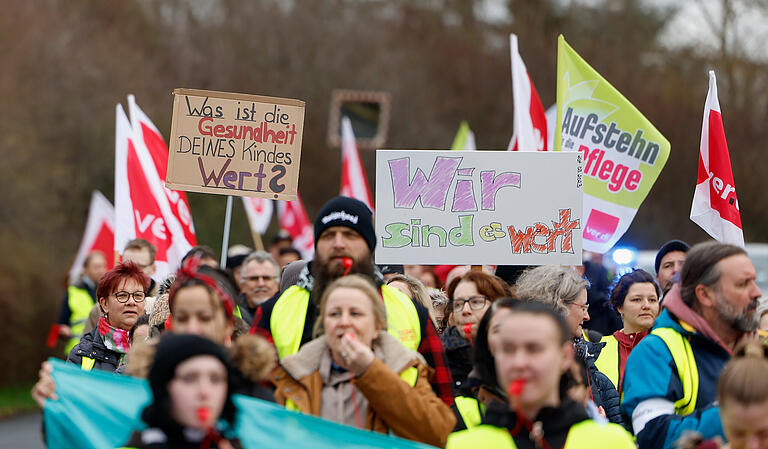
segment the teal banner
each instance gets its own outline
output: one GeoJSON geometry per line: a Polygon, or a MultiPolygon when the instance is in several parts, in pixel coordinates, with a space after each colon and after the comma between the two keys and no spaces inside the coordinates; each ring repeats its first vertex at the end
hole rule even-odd
{"type": "MultiPolygon", "coordinates": [[[[140,420],[140,412],[152,398],[147,382],[140,379],[97,371],[86,372],[73,365],[69,365],[58,359],[51,359],[58,399],[46,401],[44,416],[47,448],[60,449],[76,447],[83,449],[117,448],[126,443],[131,432],[144,427],[140,420]]],[[[356,448],[389,448],[424,449],[433,447],[395,437],[357,429],[295,412],[265,401],[237,395],[235,401],[239,411],[236,433],[245,448],[306,448],[329,449],[356,448]]]]}

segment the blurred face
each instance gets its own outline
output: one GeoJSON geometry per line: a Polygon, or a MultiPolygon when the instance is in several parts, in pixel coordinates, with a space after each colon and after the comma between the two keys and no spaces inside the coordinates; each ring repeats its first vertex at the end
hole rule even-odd
{"type": "Polygon", "coordinates": [[[123,260],[133,262],[139,266],[146,275],[151,277],[155,272],[155,265],[151,258],[150,252],[147,248],[136,249],[130,248],[132,249],[126,249],[123,254],[123,260]]]}
{"type": "Polygon", "coordinates": [[[183,426],[195,428],[204,428],[217,421],[223,409],[227,395],[227,374],[225,366],[215,357],[208,355],[201,355],[187,359],[176,367],[175,376],[168,384],[168,391],[171,402],[171,414],[175,421],[183,426]],[[197,411],[201,407],[209,408],[211,419],[209,423],[199,423],[197,411]]]}
{"type": "Polygon", "coordinates": [[[205,337],[219,344],[223,344],[232,331],[232,325],[228,319],[222,305],[213,302],[219,299],[212,297],[207,288],[200,285],[185,287],[177,291],[173,304],[172,317],[172,332],[180,334],[193,334],[205,337]]]}
{"type": "Polygon", "coordinates": [[[436,276],[433,272],[429,271],[425,271],[417,278],[425,285],[423,286],[427,287],[437,288],[437,280],[436,276]]]}
{"type": "Polygon", "coordinates": [[[756,330],[758,325],[758,319],[756,311],[762,293],[755,282],[756,272],[752,263],[745,254],[730,256],[718,262],[717,266],[721,274],[720,278],[714,289],[708,289],[714,294],[716,310],[721,319],[727,323],[735,330],[742,332],[750,332],[756,330]]]}
{"type": "Polygon", "coordinates": [[[279,255],[277,260],[280,266],[281,269],[290,263],[295,261],[300,260],[300,256],[295,253],[291,252],[286,252],[285,254],[279,255]]]}
{"type": "Polygon", "coordinates": [[[323,324],[329,347],[336,354],[341,352],[339,348],[341,338],[347,333],[352,333],[358,341],[370,347],[376,335],[380,329],[377,325],[372,305],[369,298],[359,289],[340,287],[332,291],[329,295],[323,315],[323,324]]]}
{"type": "Polygon", "coordinates": [[[733,403],[721,408],[720,412],[723,428],[731,449],[755,449],[768,447],[768,401],[758,404],[745,404],[733,403]]]}
{"type": "Polygon", "coordinates": [[[91,255],[90,259],[83,269],[83,273],[95,283],[93,284],[98,284],[98,283],[107,271],[106,264],[106,259],[101,253],[95,253],[91,255]]]}
{"type": "Polygon", "coordinates": [[[143,286],[135,280],[130,279],[123,279],[118,285],[115,291],[110,294],[107,298],[99,298],[99,302],[103,311],[107,313],[107,318],[111,325],[117,328],[122,329],[127,331],[131,329],[140,315],[144,313],[145,300],[137,302],[131,294],[125,303],[120,303],[115,295],[116,293],[127,292],[132,294],[137,292],[144,293],[143,286]]]}
{"type": "Polygon", "coordinates": [[[487,311],[491,304],[490,300],[478,292],[477,287],[473,281],[460,281],[454,291],[452,304],[453,310],[453,320],[456,326],[461,329],[467,324],[477,325],[487,311]]]}
{"type": "Polygon", "coordinates": [[[654,284],[649,282],[639,282],[631,285],[627,292],[623,305],[616,309],[621,313],[624,324],[624,331],[627,333],[632,333],[649,330],[652,326],[659,312],[659,299],[654,284]]]}
{"type": "Polygon", "coordinates": [[[507,308],[502,308],[497,310],[490,320],[488,330],[488,345],[491,353],[495,353],[498,344],[499,344],[501,332],[500,333],[501,325],[507,317],[511,316],[512,312],[507,308]]]}
{"type": "Polygon", "coordinates": [[[510,312],[508,316],[501,321],[498,338],[495,344],[494,354],[497,375],[502,389],[506,392],[510,383],[519,379],[525,379],[525,384],[519,400],[519,405],[527,415],[535,415],[543,406],[556,406],[559,402],[559,384],[560,378],[572,361],[573,351],[571,342],[562,343],[556,324],[551,317],[539,314],[510,312]]]}
{"type": "Polygon", "coordinates": [[[571,330],[573,338],[581,337],[583,330],[582,326],[584,322],[589,321],[590,318],[588,313],[587,298],[587,290],[583,289],[574,302],[568,304],[568,314],[565,318],[569,328],[571,330]]]}
{"type": "Polygon", "coordinates": [[[681,251],[670,251],[662,257],[657,275],[657,281],[662,290],[666,292],[672,287],[672,280],[675,275],[680,272],[686,259],[686,253],[681,251]]]}
{"type": "Polygon", "coordinates": [[[242,291],[246,296],[247,301],[251,307],[255,307],[267,300],[277,293],[279,286],[276,276],[275,266],[269,261],[260,262],[252,259],[245,267],[245,271],[241,279],[242,291]]]}
{"type": "Polygon", "coordinates": [[[321,233],[316,244],[316,257],[321,265],[328,267],[330,273],[340,276],[344,274],[343,258],[347,257],[352,259],[354,264],[356,265],[371,258],[371,254],[366,242],[361,235],[352,229],[345,226],[332,226],[321,233]]]}
{"type": "Polygon", "coordinates": [[[764,331],[768,331],[768,313],[764,313],[760,318],[759,330],[764,331]]]}
{"type": "Polygon", "coordinates": [[[150,326],[144,323],[135,329],[133,335],[132,342],[143,341],[147,341],[150,331],[150,326]]]}

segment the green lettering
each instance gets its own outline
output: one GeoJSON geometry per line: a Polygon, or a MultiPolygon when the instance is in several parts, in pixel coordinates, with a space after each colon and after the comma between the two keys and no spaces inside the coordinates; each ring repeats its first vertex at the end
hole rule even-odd
{"type": "Polygon", "coordinates": [[[385,232],[389,233],[389,237],[382,237],[382,243],[385,248],[400,248],[409,245],[411,241],[410,237],[404,234],[403,231],[407,231],[409,225],[405,223],[391,223],[385,226],[385,232]]]}

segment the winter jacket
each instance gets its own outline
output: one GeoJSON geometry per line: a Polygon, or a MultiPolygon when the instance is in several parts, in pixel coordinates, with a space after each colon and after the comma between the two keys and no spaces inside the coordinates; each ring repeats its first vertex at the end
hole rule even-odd
{"type": "MultiPolygon", "coordinates": [[[[379,291],[383,298],[385,289],[389,289],[389,294],[393,297],[407,298],[408,302],[415,310],[418,320],[418,333],[415,329],[400,331],[404,339],[419,335],[418,350],[430,367],[434,368],[435,373],[431,381],[434,390],[449,407],[453,401],[453,382],[448,368],[442,343],[427,309],[417,301],[413,301],[401,292],[386,285],[383,276],[379,271],[374,271],[373,281],[379,287],[379,291]]],[[[295,286],[302,290],[302,294],[309,294],[309,302],[305,312],[301,312],[304,322],[299,345],[303,345],[311,341],[315,323],[319,313],[319,302],[320,298],[313,294],[315,282],[311,267],[314,262],[309,262],[301,269],[295,286]]],[[[251,332],[262,336],[280,346],[272,332],[272,319],[276,309],[281,305],[291,304],[298,292],[290,286],[283,294],[279,293],[261,304],[254,316],[251,332]]],[[[393,323],[388,310],[388,321],[391,326],[393,323]]]]}
{"type": "Polygon", "coordinates": [[[89,371],[93,369],[111,372],[116,372],[119,365],[122,353],[110,350],[105,346],[102,338],[98,332],[98,327],[83,335],[80,341],[70,352],[67,359],[67,363],[73,363],[85,370],[89,371]]]}
{"type": "MultiPolygon", "coordinates": [[[[430,371],[419,354],[406,349],[393,337],[382,330],[373,344],[376,358],[365,373],[353,379],[354,390],[343,387],[338,391],[356,391],[362,394],[367,401],[363,428],[382,433],[391,432],[400,437],[438,446],[443,446],[455,423],[455,419],[449,408],[433,393],[428,380],[430,371]],[[419,373],[412,387],[398,375],[414,366],[419,373]]],[[[289,402],[291,406],[304,413],[322,416],[323,376],[320,371],[321,360],[329,351],[325,337],[321,336],[302,347],[297,354],[283,358],[273,374],[272,380],[276,387],[275,396],[277,403],[285,405],[289,402]]]]}
{"type": "MultiPolygon", "coordinates": [[[[130,437],[129,441],[121,449],[198,449],[201,447],[219,448],[220,446],[215,443],[211,443],[210,446],[204,446],[204,434],[196,429],[185,429],[182,439],[169,439],[165,432],[159,428],[149,428],[142,431],[134,431],[130,437]]],[[[234,449],[242,449],[243,447],[238,439],[229,439],[228,441],[234,449]]]]}
{"type": "Polygon", "coordinates": [[[596,406],[602,407],[605,412],[606,416],[610,422],[625,426],[624,420],[621,414],[620,403],[620,397],[616,389],[610,379],[598,370],[595,364],[605,343],[587,341],[582,338],[575,341],[574,346],[577,356],[586,361],[589,385],[593,400],[596,406]]]}
{"type": "Polygon", "coordinates": [[[472,356],[472,345],[457,328],[456,326],[449,326],[440,337],[445,351],[448,364],[454,384],[454,391],[459,392],[466,379],[473,367],[472,356]]]}
{"type": "Polygon", "coordinates": [[[625,415],[631,419],[639,447],[643,449],[672,448],[677,440],[688,431],[700,432],[705,440],[718,436],[725,438],[718,410],[713,404],[716,398],[717,380],[722,369],[731,357],[731,351],[711,329],[704,319],[682,302],[679,285],[675,285],[665,296],[664,308],[651,331],[630,354],[626,368],[622,409],[625,415]],[[696,367],[698,380],[694,412],[684,415],[676,414],[676,402],[683,398],[685,391],[675,362],[669,349],[661,337],[654,333],[659,329],[670,329],[689,343],[696,367]]]}

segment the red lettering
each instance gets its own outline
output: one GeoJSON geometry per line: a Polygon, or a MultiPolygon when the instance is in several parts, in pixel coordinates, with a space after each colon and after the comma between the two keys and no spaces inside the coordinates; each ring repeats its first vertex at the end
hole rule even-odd
{"type": "Polygon", "coordinates": [[[531,245],[533,237],[533,227],[527,227],[525,233],[521,231],[515,231],[514,226],[508,226],[508,234],[510,238],[513,253],[531,253],[531,245]]]}
{"type": "Polygon", "coordinates": [[[543,223],[539,222],[525,228],[525,232],[521,231],[516,231],[514,226],[510,225],[507,229],[513,253],[529,253],[533,252],[545,254],[557,251],[557,238],[561,236],[561,244],[559,250],[562,253],[573,253],[573,231],[580,228],[580,220],[571,220],[571,209],[561,209],[559,212],[559,222],[552,221],[553,228],[550,228],[543,223]],[[545,237],[544,243],[537,243],[536,237],[545,237]]]}
{"type": "Polygon", "coordinates": [[[630,191],[636,191],[642,178],[642,173],[638,170],[632,170],[629,175],[627,179],[625,184],[625,188],[630,191]]]}
{"type": "Polygon", "coordinates": [[[224,134],[225,129],[224,125],[215,125],[213,128],[213,132],[214,136],[219,137],[225,137],[224,134]]]}
{"type": "Polygon", "coordinates": [[[200,133],[200,134],[209,136],[212,134],[211,131],[211,127],[210,125],[204,126],[204,122],[213,121],[213,118],[209,117],[205,117],[201,118],[198,124],[198,129],[200,133]]]}
{"type": "Polygon", "coordinates": [[[599,179],[604,181],[609,179],[612,171],[614,167],[614,163],[610,160],[605,160],[602,165],[602,166],[599,171],[598,175],[599,179]]]}

